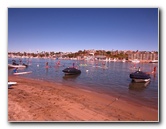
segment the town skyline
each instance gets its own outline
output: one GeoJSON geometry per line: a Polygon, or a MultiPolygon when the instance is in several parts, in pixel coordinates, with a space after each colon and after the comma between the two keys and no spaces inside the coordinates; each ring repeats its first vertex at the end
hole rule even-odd
{"type": "Polygon", "coordinates": [[[8,51],[16,52],[20,51],[21,52],[52,51],[73,52],[80,50],[94,49],[97,50],[103,49],[104,50],[122,50],[157,51],[159,47],[158,46],[158,8],[8,8],[8,51]]]}
{"type": "Polygon", "coordinates": [[[73,52],[45,52],[45,51],[34,53],[30,53],[22,52],[24,53],[18,52],[9,52],[8,54],[8,58],[42,58],[57,59],[74,60],[91,60],[91,61],[103,59],[106,61],[115,61],[119,60],[124,61],[124,60],[131,61],[138,60],[142,62],[145,62],[158,61],[158,51],[122,51],[115,50],[115,51],[96,50],[95,50],[94,49],[92,50],[80,50],[76,52],[72,53],[73,52]]]}
{"type": "Polygon", "coordinates": [[[49,53],[52,52],[59,53],[57,52],[68,53],[75,53],[81,51],[124,51],[122,52],[130,51],[134,52],[138,51],[151,52],[158,52],[158,50],[153,50],[149,51],[145,50],[117,50],[113,49],[109,50],[99,49],[85,49],[73,51],[60,51],[56,50],[58,51],[51,50],[53,51],[40,50],[42,51],[37,50],[35,51],[31,51],[31,49],[28,50],[30,51],[8,51],[8,53],[18,53],[18,52],[22,53],[26,52],[27,53],[36,53],[49,52],[49,53]]]}

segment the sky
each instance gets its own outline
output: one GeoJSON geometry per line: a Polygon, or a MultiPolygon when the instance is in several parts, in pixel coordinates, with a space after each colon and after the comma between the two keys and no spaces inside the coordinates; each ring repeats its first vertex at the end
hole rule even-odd
{"type": "Polygon", "coordinates": [[[59,52],[76,52],[80,50],[87,50],[91,49],[112,51],[113,50],[121,50],[158,51],[159,42],[158,35],[158,8],[8,8],[8,52],[39,52],[43,51],[52,52],[50,51],[59,52]]]}

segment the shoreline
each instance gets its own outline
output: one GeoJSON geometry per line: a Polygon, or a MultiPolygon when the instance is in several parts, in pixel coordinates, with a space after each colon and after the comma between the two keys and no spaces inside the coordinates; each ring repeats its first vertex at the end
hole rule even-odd
{"type": "MultiPolygon", "coordinates": [[[[132,62],[132,61],[136,59],[130,60],[132,59],[128,60],[125,60],[125,61],[122,59],[117,59],[119,60],[114,61],[116,60],[93,60],[95,63],[95,61],[98,62],[104,62],[102,61],[107,62],[124,62],[122,63],[127,62],[131,62],[137,64],[142,63],[152,63],[157,64],[158,62],[158,60],[139,60],[139,62],[132,62]]],[[[8,59],[28,59],[26,60],[33,59],[46,59],[57,60],[57,58],[43,57],[20,57],[22,56],[18,57],[12,57],[8,56],[8,59]]],[[[61,58],[58,60],[65,60],[80,61],[89,61],[86,59],[77,59],[73,58],[75,59],[69,58],[61,58]]]]}
{"type": "Polygon", "coordinates": [[[66,86],[60,83],[57,83],[40,80],[25,78],[17,76],[8,76],[8,81],[13,81],[18,83],[17,85],[13,85],[8,90],[8,122],[18,122],[25,121],[35,122],[33,121],[40,122],[50,121],[55,122],[124,122],[159,122],[159,114],[157,109],[152,108],[136,104],[132,101],[128,101],[120,97],[120,98],[112,95],[104,94],[88,89],[77,87],[78,88],[66,86]]]}

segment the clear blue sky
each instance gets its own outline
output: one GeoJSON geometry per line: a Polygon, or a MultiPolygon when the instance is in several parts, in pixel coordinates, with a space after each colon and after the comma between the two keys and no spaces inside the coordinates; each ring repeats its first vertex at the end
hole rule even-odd
{"type": "Polygon", "coordinates": [[[133,50],[158,51],[158,8],[8,8],[8,52],[35,52],[40,51],[69,52],[75,52],[79,50],[89,49],[102,50],[133,50]]]}

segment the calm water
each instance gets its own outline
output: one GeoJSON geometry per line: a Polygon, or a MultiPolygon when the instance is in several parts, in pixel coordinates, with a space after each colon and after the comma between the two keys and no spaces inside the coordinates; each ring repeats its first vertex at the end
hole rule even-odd
{"type": "MultiPolygon", "coordinates": [[[[151,80],[149,84],[141,83],[133,83],[129,77],[130,73],[135,71],[136,70],[132,67],[134,66],[138,68],[139,67],[140,67],[142,71],[149,72],[153,70],[154,65],[155,67],[156,65],[158,69],[158,64],[156,63],[139,63],[134,65],[133,63],[129,62],[105,62],[107,67],[108,68],[97,67],[93,67],[98,63],[97,66],[102,66],[102,62],[92,62],[85,61],[65,60],[61,60],[41,59],[30,59],[30,64],[28,68],[22,69],[17,70],[20,71],[32,71],[32,74],[22,75],[21,76],[29,78],[55,82],[61,83],[67,85],[67,86],[80,87],[91,89],[105,94],[111,94],[116,96],[119,97],[119,96],[125,99],[129,99],[138,103],[139,104],[149,106],[156,108],[158,108],[158,93],[159,95],[158,86],[158,72],[157,70],[156,74],[151,75],[151,80]],[[82,72],[80,75],[74,76],[65,76],[62,70],[66,68],[67,67],[71,66],[74,62],[82,72]],[[50,68],[46,69],[45,64],[47,61],[50,67],[50,68]],[[61,64],[61,66],[55,66],[55,65],[59,60],[61,64]],[[147,85],[146,87],[143,85],[147,85]]],[[[9,69],[7,74],[11,75],[13,70],[14,69],[9,69]]],[[[12,60],[13,59],[9,58],[7,63],[11,64],[12,60]]],[[[22,63],[27,63],[27,59],[22,59],[22,63]]],[[[16,61],[19,62],[19,59],[15,58],[16,61]]]]}

